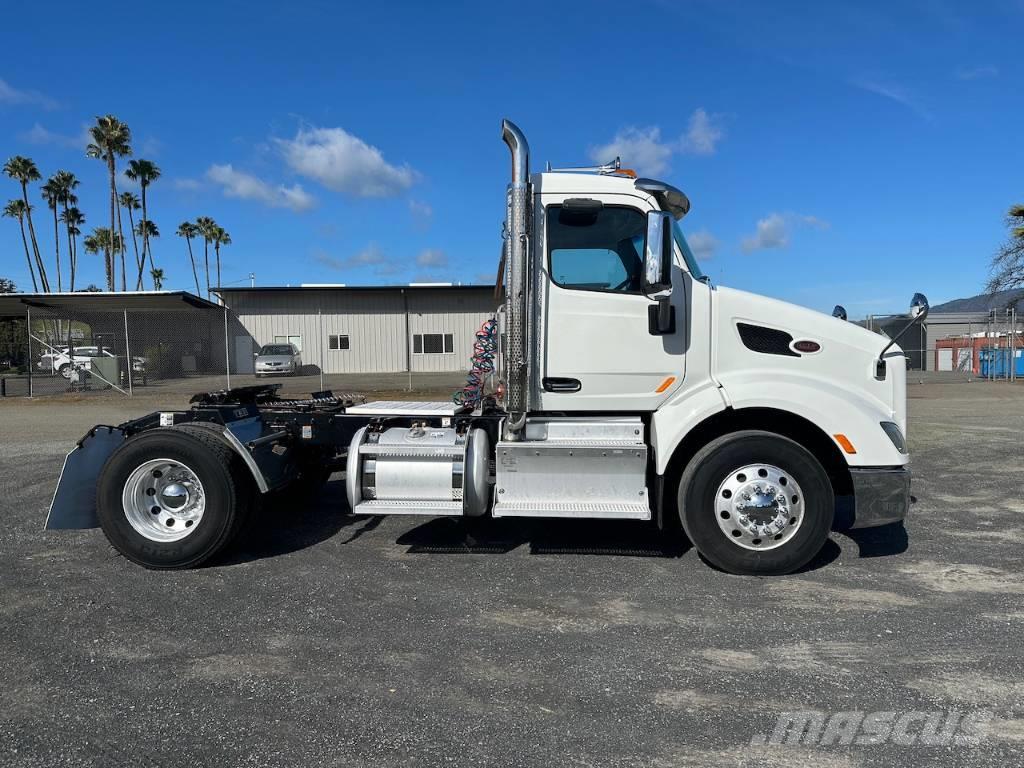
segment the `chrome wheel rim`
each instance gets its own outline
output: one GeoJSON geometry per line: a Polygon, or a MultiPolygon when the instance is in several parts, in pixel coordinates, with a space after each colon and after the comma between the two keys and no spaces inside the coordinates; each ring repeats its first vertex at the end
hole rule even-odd
{"type": "Polygon", "coordinates": [[[740,467],[730,473],[719,486],[715,498],[714,515],[724,536],[736,546],[755,551],[771,550],[786,544],[797,533],[804,519],[805,504],[802,489],[791,475],[775,465],[756,463],[740,467]]]}
{"type": "Polygon", "coordinates": [[[161,458],[147,461],[136,468],[129,476],[125,483],[122,497],[126,518],[133,529],[148,540],[163,543],[175,542],[192,535],[199,525],[205,510],[205,495],[202,484],[194,471],[186,465],[174,459],[161,458]]]}

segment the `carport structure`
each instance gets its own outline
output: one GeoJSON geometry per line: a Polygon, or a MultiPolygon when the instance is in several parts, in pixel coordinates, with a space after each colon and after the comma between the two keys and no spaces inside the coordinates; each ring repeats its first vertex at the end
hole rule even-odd
{"type": "Polygon", "coordinates": [[[225,350],[225,335],[228,324],[228,309],[185,291],[152,292],[0,293],[0,322],[7,326],[9,366],[17,372],[3,376],[3,394],[36,396],[78,390],[113,389],[130,396],[136,388],[154,381],[200,375],[223,375],[228,386],[230,372],[225,350]]]}

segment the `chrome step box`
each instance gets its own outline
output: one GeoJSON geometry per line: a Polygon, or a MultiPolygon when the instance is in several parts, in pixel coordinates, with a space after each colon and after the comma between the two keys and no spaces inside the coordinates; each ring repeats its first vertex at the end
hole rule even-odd
{"type": "Polygon", "coordinates": [[[648,450],[644,440],[643,423],[637,418],[623,417],[611,419],[576,418],[542,418],[529,420],[524,427],[524,441],[500,441],[496,447],[496,483],[494,517],[545,517],[631,519],[650,520],[651,514],[646,478],[648,450]]]}

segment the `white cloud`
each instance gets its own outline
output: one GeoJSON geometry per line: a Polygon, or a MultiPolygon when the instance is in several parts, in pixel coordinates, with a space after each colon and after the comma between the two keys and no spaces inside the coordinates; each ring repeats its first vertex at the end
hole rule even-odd
{"type": "Polygon", "coordinates": [[[828,222],[814,216],[790,213],[782,213],[774,212],[761,219],[757,223],[755,233],[742,239],[741,248],[744,252],[749,253],[757,250],[780,249],[788,247],[790,242],[792,225],[807,226],[819,229],[826,229],[830,226],[828,222]]]}
{"type": "Polygon", "coordinates": [[[962,68],[955,73],[958,80],[967,81],[985,78],[991,78],[998,77],[1000,72],[998,68],[994,66],[980,66],[971,68],[962,68]]]}
{"type": "Polygon", "coordinates": [[[705,230],[700,230],[687,235],[686,239],[695,257],[703,261],[709,259],[713,256],[719,245],[719,241],[709,232],[705,230]]]}
{"type": "Polygon", "coordinates": [[[662,142],[660,128],[655,126],[644,128],[628,127],[621,129],[609,143],[591,148],[590,156],[593,161],[600,164],[612,161],[617,157],[621,158],[624,166],[632,168],[642,175],[658,175],[666,169],[673,151],[670,143],[662,142]]]}
{"type": "Polygon", "coordinates": [[[931,119],[932,115],[929,110],[922,105],[911,91],[900,84],[880,80],[857,78],[851,81],[851,85],[865,91],[885,98],[906,107],[925,119],[931,119]]]}
{"type": "Polygon", "coordinates": [[[409,205],[410,213],[415,224],[419,227],[424,229],[428,228],[431,222],[433,214],[433,209],[428,203],[413,199],[409,199],[409,205]]]}
{"type": "Polygon", "coordinates": [[[701,155],[709,155],[715,152],[717,143],[723,136],[722,130],[715,122],[715,118],[707,113],[703,108],[697,108],[690,119],[687,131],[680,143],[680,151],[701,155]]]}
{"type": "Polygon", "coordinates": [[[229,164],[211,166],[205,176],[211,181],[221,186],[225,196],[242,199],[256,200],[272,207],[284,207],[298,212],[311,208],[315,203],[315,199],[298,184],[288,187],[281,185],[273,185],[251,174],[236,170],[229,164]]]}
{"type": "Polygon", "coordinates": [[[73,136],[51,131],[36,121],[31,129],[20,134],[19,139],[29,143],[39,145],[51,145],[79,149],[84,153],[86,147],[92,140],[88,130],[88,126],[84,123],[79,134],[73,136]]]}
{"type": "Polygon", "coordinates": [[[339,127],[333,128],[301,128],[294,139],[288,140],[279,139],[275,140],[290,168],[300,175],[310,178],[333,190],[359,197],[392,197],[411,187],[416,179],[416,172],[407,165],[396,166],[387,162],[380,150],[339,127]]]}
{"type": "Polygon", "coordinates": [[[0,104],[7,104],[17,106],[37,106],[49,110],[57,109],[59,105],[56,101],[39,92],[28,90],[20,90],[15,88],[0,77],[0,104]]]}
{"type": "Polygon", "coordinates": [[[763,249],[784,248],[789,244],[789,234],[785,218],[781,214],[773,213],[757,222],[756,231],[753,235],[746,237],[742,240],[741,247],[744,252],[750,252],[763,249]]]}
{"type": "Polygon", "coordinates": [[[663,140],[660,127],[656,126],[641,127],[629,126],[620,130],[609,143],[589,149],[589,156],[595,163],[606,163],[619,156],[624,167],[632,168],[642,175],[657,176],[666,171],[673,154],[709,155],[714,153],[724,134],[719,124],[719,116],[710,114],[703,108],[697,108],[690,117],[686,131],[677,140],[663,140]]]}
{"type": "Polygon", "coordinates": [[[436,249],[426,249],[417,255],[415,264],[419,267],[448,267],[448,257],[443,251],[436,249]]]}
{"type": "Polygon", "coordinates": [[[375,243],[370,243],[366,248],[351,256],[343,258],[338,258],[319,250],[314,253],[314,259],[325,266],[337,270],[346,270],[371,268],[377,275],[392,275],[403,270],[401,265],[392,259],[375,243]]]}
{"type": "Polygon", "coordinates": [[[174,179],[171,181],[171,185],[174,189],[182,191],[197,191],[202,187],[202,183],[200,180],[192,178],[183,177],[174,179]]]}

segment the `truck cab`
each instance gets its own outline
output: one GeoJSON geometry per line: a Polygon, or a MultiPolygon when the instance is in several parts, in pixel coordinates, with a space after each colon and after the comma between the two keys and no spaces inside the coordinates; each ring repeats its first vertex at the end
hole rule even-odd
{"type": "MultiPolygon", "coordinates": [[[[561,518],[650,520],[668,536],[686,535],[708,562],[737,574],[784,574],[800,568],[818,553],[833,528],[896,524],[908,513],[910,480],[906,442],[906,361],[898,345],[841,318],[710,282],[686,243],[684,218],[691,205],[684,192],[663,181],[640,178],[615,163],[595,168],[529,173],[529,147],[519,127],[506,120],[501,129],[512,159],[496,317],[482,328],[467,388],[449,403],[361,402],[316,392],[309,401],[282,401],[272,386],[198,395],[190,412],[164,412],[120,426],[98,441],[87,436],[70,456],[50,514],[53,527],[76,527],[67,521],[99,523],[117,549],[146,567],[187,567],[204,561],[227,543],[253,497],[343,465],[349,504],[353,513],[561,518]],[[82,510],[82,476],[100,467],[93,506],[82,510]]],[[[904,332],[927,315],[927,299],[917,294],[904,332]]]]}

